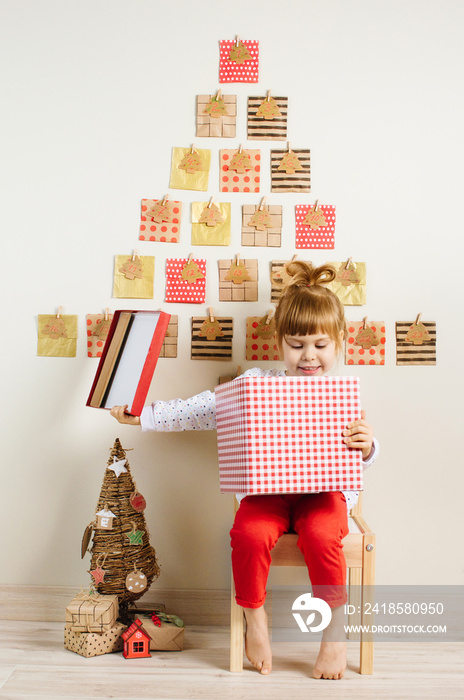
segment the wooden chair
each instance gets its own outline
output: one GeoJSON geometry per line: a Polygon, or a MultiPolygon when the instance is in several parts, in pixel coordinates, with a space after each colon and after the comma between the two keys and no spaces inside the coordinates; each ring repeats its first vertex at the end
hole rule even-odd
{"type": "MultiPolygon", "coordinates": [[[[348,601],[358,612],[348,616],[348,625],[360,625],[372,623],[372,615],[365,618],[363,612],[367,596],[372,589],[364,589],[364,586],[373,587],[375,575],[375,536],[362,517],[362,494],[360,494],[357,504],[351,510],[349,516],[349,534],[343,539],[343,549],[348,571],[348,601]],[[363,590],[366,598],[362,601],[363,590]]],[[[230,672],[239,672],[243,671],[244,634],[244,621],[243,608],[236,603],[234,581],[232,575],[231,609],[230,672]]],[[[272,566],[306,566],[302,555],[297,545],[298,536],[294,533],[286,533],[278,541],[272,552],[272,566]]],[[[357,637],[360,641],[360,674],[373,674],[373,640],[361,632],[357,637]]],[[[234,497],[236,511],[239,505],[234,497]]],[[[347,638],[357,638],[351,634],[347,638]]]]}

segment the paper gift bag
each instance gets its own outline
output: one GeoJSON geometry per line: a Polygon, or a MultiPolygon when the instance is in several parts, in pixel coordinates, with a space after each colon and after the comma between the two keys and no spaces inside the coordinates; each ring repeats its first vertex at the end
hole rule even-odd
{"type": "Polygon", "coordinates": [[[347,334],[345,348],[345,365],[385,365],[385,348],[386,334],[385,323],[382,321],[368,321],[355,322],[351,321],[347,323],[347,334]]]}
{"type": "Polygon", "coordinates": [[[78,330],[78,319],[77,315],[68,315],[62,314],[54,315],[38,314],[38,329],[37,356],[58,357],[76,357],[78,330]]]}
{"type": "Polygon", "coordinates": [[[287,266],[293,261],[291,260],[286,261],[278,260],[273,260],[271,263],[271,302],[276,304],[284,287],[284,286],[288,280],[289,276],[286,271],[287,266]]]}
{"type": "Polygon", "coordinates": [[[348,423],[360,417],[359,379],[355,377],[314,377],[310,379],[297,377],[240,377],[234,381],[216,387],[217,433],[221,492],[257,494],[272,493],[297,493],[362,489],[362,456],[360,450],[350,449],[343,442],[343,431],[348,423]]]}
{"type": "Polygon", "coordinates": [[[259,41],[247,40],[221,40],[219,44],[220,55],[219,68],[219,83],[256,83],[259,79],[259,41]]]}
{"type": "Polygon", "coordinates": [[[419,316],[415,322],[396,322],[396,364],[399,366],[422,365],[436,365],[436,322],[421,322],[419,316]]]}
{"type": "Polygon", "coordinates": [[[295,210],[296,236],[296,248],[315,249],[333,249],[335,246],[335,231],[336,209],[334,205],[296,205],[295,210]]]}
{"type": "Polygon", "coordinates": [[[191,360],[209,360],[226,361],[232,359],[233,319],[229,317],[192,317],[191,360]]]}
{"type": "Polygon", "coordinates": [[[258,301],[258,260],[235,258],[237,259],[227,259],[218,261],[219,271],[219,301],[258,301]]]}
{"type": "Polygon", "coordinates": [[[161,349],[159,356],[161,358],[177,358],[178,334],[178,315],[171,315],[161,349]]]}
{"type": "Polygon", "coordinates": [[[204,209],[209,206],[210,202],[192,202],[192,230],[191,239],[192,245],[198,245],[225,246],[230,245],[231,229],[231,207],[230,203],[222,202],[213,203],[219,210],[222,223],[218,223],[213,226],[200,222],[204,209]]]}
{"type": "Polygon", "coordinates": [[[281,247],[282,219],[282,205],[276,205],[263,206],[259,205],[247,205],[242,205],[242,246],[281,247]]]}
{"type": "Polygon", "coordinates": [[[166,302],[181,303],[205,303],[206,278],[206,259],[200,259],[186,258],[176,259],[170,258],[166,260],[166,302]]]}
{"type": "Polygon", "coordinates": [[[228,95],[218,94],[216,95],[197,95],[196,128],[196,137],[235,138],[236,133],[237,95],[228,95]]]}
{"type": "Polygon", "coordinates": [[[268,96],[248,96],[248,109],[247,136],[248,140],[286,140],[287,136],[287,127],[288,97],[274,97],[268,96]]]}
{"type": "Polygon", "coordinates": [[[353,262],[350,258],[348,261],[342,262],[338,261],[328,263],[336,269],[336,278],[326,286],[333,291],[344,305],[362,305],[366,304],[366,263],[362,262],[353,262]]]}
{"type": "Polygon", "coordinates": [[[281,360],[275,336],[275,321],[267,316],[260,317],[248,317],[246,321],[246,361],[279,361],[281,360]]]}
{"type": "Polygon", "coordinates": [[[88,357],[101,357],[111,324],[113,318],[113,314],[87,314],[87,353],[88,357]]]}
{"type": "Polygon", "coordinates": [[[116,255],[114,267],[113,297],[122,298],[153,299],[154,271],[155,258],[153,256],[123,255],[116,255]]]}
{"type": "Polygon", "coordinates": [[[171,623],[160,621],[160,626],[154,623],[150,616],[142,616],[143,627],[151,638],[150,645],[150,651],[179,651],[183,650],[184,644],[184,636],[185,628],[171,623]]]}
{"type": "Polygon", "coordinates": [[[182,209],[182,202],[174,200],[152,199],[142,199],[141,210],[141,219],[139,235],[139,240],[147,241],[179,243],[179,239],[182,209]]]}
{"type": "Polygon", "coordinates": [[[206,149],[186,148],[173,147],[172,152],[170,183],[170,188],[177,189],[195,190],[206,191],[208,188],[209,175],[211,156],[211,151],[206,149]]]}
{"type": "Polygon", "coordinates": [[[310,149],[302,149],[282,150],[271,150],[271,192],[279,193],[298,192],[311,192],[310,159],[310,149]]]}
{"type": "Polygon", "coordinates": [[[65,648],[76,653],[88,658],[112,652],[122,651],[123,647],[123,641],[121,636],[126,627],[122,622],[116,622],[114,626],[101,634],[97,633],[76,632],[72,628],[71,624],[65,624],[64,643],[65,648]]]}
{"type": "Polygon", "coordinates": [[[236,149],[224,149],[220,150],[220,188],[222,192],[252,192],[256,193],[260,191],[260,180],[261,158],[259,150],[246,148],[241,151],[236,149]]]}
{"type": "Polygon", "coordinates": [[[91,594],[79,593],[66,608],[66,623],[75,632],[94,632],[100,634],[109,630],[115,625],[119,612],[118,595],[103,595],[96,593],[91,594]]]}

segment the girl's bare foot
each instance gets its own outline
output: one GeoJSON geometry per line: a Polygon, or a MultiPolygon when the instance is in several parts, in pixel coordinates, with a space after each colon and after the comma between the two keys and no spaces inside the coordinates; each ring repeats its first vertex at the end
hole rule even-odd
{"type": "Polygon", "coordinates": [[[269,638],[267,615],[263,606],[255,609],[251,608],[244,608],[244,612],[246,620],[245,651],[248,659],[257,670],[262,674],[266,675],[270,673],[272,669],[272,655],[269,638]]]}
{"type": "Polygon", "coordinates": [[[346,643],[332,641],[326,642],[322,641],[317,659],[313,671],[313,677],[319,679],[332,679],[337,680],[343,677],[346,666],[346,643]]]}

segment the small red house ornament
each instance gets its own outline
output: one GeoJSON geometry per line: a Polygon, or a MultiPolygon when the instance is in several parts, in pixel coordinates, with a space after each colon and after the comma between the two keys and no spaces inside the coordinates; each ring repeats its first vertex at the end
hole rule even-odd
{"type": "Polygon", "coordinates": [[[151,638],[149,634],[144,629],[141,621],[137,618],[130,627],[128,627],[122,635],[124,643],[123,656],[130,659],[152,657],[149,650],[151,638]]]}

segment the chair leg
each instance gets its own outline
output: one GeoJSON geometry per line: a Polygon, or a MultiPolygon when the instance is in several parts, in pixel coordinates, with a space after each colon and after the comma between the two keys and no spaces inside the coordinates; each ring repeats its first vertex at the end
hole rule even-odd
{"type": "Polygon", "coordinates": [[[243,639],[244,633],[244,626],[243,611],[242,607],[238,605],[235,599],[235,590],[234,581],[232,575],[231,592],[231,608],[230,631],[230,672],[242,672],[243,668],[243,647],[244,643],[243,639]]]}
{"type": "MultiPolygon", "coordinates": [[[[347,618],[347,622],[350,627],[359,627],[361,619],[360,614],[362,599],[361,591],[362,575],[362,569],[359,567],[350,567],[348,570],[348,600],[349,610],[347,618]]],[[[347,635],[347,639],[352,640],[360,640],[360,633],[351,631],[347,635]]]]}
{"type": "MultiPolygon", "coordinates": [[[[361,625],[372,625],[374,621],[374,615],[365,615],[366,603],[374,602],[373,588],[375,579],[375,535],[365,535],[363,539],[363,559],[362,592],[361,625]]],[[[374,643],[372,633],[366,633],[361,631],[360,656],[360,674],[373,674],[373,669],[374,643]]]]}

